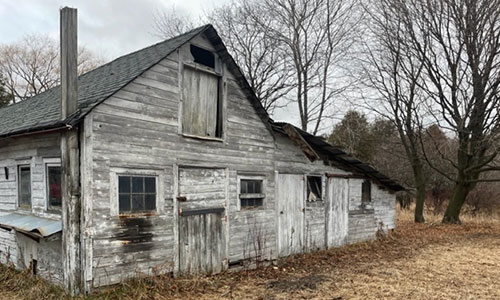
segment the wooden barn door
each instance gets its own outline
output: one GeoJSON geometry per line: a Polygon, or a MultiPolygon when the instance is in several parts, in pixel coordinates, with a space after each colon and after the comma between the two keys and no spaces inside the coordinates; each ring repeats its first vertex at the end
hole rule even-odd
{"type": "Polygon", "coordinates": [[[288,174],[278,174],[278,184],[277,188],[278,204],[278,211],[279,215],[278,220],[278,250],[279,256],[287,256],[289,255],[303,252],[304,240],[304,207],[305,203],[304,194],[304,175],[288,174]]]}
{"type": "Polygon", "coordinates": [[[226,228],[225,216],[226,188],[226,174],[224,169],[192,168],[179,168],[179,195],[177,199],[179,210],[179,272],[192,274],[201,273],[217,273],[224,270],[227,257],[226,248],[226,228]]]}
{"type": "Polygon", "coordinates": [[[327,247],[337,247],[345,244],[348,232],[348,198],[349,180],[344,178],[334,178],[332,177],[328,179],[327,192],[327,247]]]}

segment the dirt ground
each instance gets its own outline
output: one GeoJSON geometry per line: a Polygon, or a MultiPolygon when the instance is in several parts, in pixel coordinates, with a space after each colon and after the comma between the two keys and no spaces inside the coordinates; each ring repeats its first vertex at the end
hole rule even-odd
{"type": "Polygon", "coordinates": [[[500,299],[500,226],[496,224],[466,224],[461,226],[419,225],[402,222],[396,232],[383,240],[349,247],[335,251],[328,251],[292,259],[260,276],[253,278],[253,271],[247,279],[238,278],[234,284],[215,290],[206,291],[193,297],[187,294],[181,296],[196,299],[218,299],[222,298],[247,299],[500,299]]]}
{"type": "Polygon", "coordinates": [[[500,299],[500,221],[489,219],[466,219],[463,225],[442,225],[438,223],[414,224],[407,218],[400,216],[397,228],[394,232],[376,241],[359,244],[322,252],[298,256],[282,261],[277,265],[265,269],[195,280],[200,283],[191,290],[183,287],[187,280],[179,280],[177,293],[170,295],[175,298],[192,299],[434,299],[500,299]]]}
{"type": "MultiPolygon", "coordinates": [[[[270,299],[488,299],[500,299],[500,222],[493,220],[468,220],[462,225],[440,225],[436,223],[430,223],[415,225],[407,219],[399,218],[397,228],[394,232],[375,241],[358,244],[336,249],[292,257],[281,261],[276,265],[256,270],[222,274],[209,277],[189,278],[164,278],[146,279],[128,283],[101,291],[86,299],[270,299]]],[[[8,276],[0,282],[0,298],[7,299],[14,297],[21,299],[59,299],[61,295],[46,289],[47,293],[40,291],[39,283],[32,284],[32,292],[19,289],[14,286],[23,280],[8,276]]]]}

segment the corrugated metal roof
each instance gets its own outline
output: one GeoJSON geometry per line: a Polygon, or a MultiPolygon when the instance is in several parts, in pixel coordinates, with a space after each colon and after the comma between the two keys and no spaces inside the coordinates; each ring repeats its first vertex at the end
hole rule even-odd
{"type": "Polygon", "coordinates": [[[47,237],[59,232],[62,231],[62,221],[39,217],[31,215],[25,215],[17,213],[11,213],[0,217],[0,227],[17,230],[23,232],[32,233],[38,235],[42,237],[47,237]]]}

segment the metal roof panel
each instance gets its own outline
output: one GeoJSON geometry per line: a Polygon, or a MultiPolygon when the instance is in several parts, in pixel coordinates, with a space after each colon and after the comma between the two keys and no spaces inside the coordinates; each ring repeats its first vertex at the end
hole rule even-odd
{"type": "Polygon", "coordinates": [[[37,233],[43,237],[47,237],[56,233],[62,231],[62,222],[59,220],[55,220],[31,215],[27,215],[16,213],[11,213],[0,217],[0,227],[23,231],[26,232],[37,233]]]}

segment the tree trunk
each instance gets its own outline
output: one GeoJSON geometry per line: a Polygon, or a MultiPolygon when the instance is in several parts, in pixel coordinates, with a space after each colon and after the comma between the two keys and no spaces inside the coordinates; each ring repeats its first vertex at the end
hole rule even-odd
{"type": "Polygon", "coordinates": [[[460,224],[460,220],[459,217],[461,209],[470,190],[469,185],[462,183],[457,183],[454,187],[452,196],[446,210],[443,218],[442,223],[447,224],[460,224]]]}
{"type": "Polygon", "coordinates": [[[417,184],[416,191],[416,203],[414,215],[414,222],[417,223],[424,223],[425,221],[423,213],[424,209],[425,193],[425,183],[423,184],[417,184]]]}
{"type": "MultiPolygon", "coordinates": [[[[425,196],[426,188],[426,179],[420,159],[417,152],[414,140],[410,140],[408,144],[410,144],[405,148],[408,157],[411,158],[412,164],[412,168],[415,180],[416,190],[416,204],[414,214],[414,223],[424,223],[425,221],[423,213],[424,209],[425,196]]],[[[414,137],[411,138],[414,139],[414,137]]]]}

